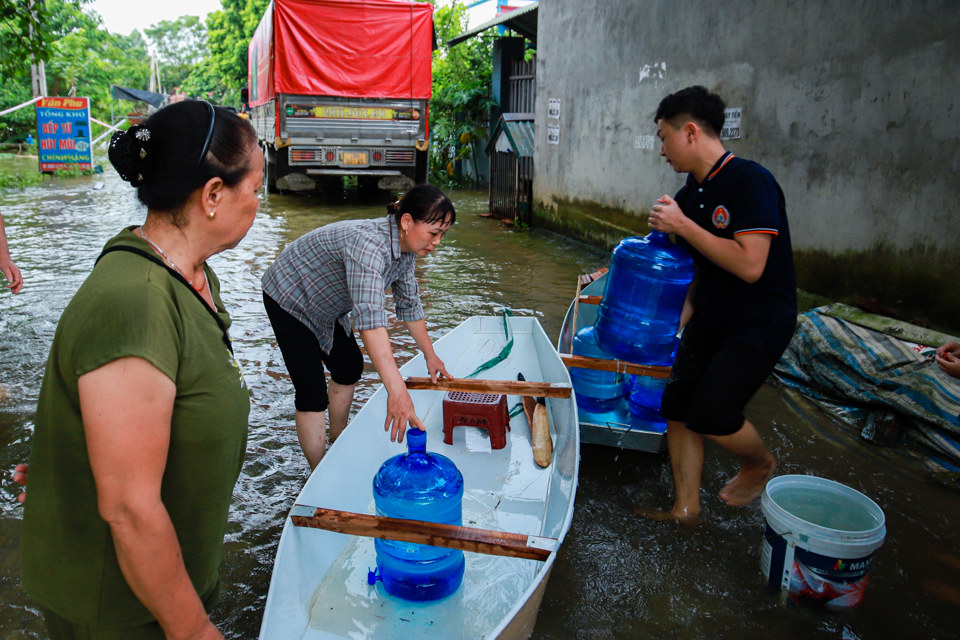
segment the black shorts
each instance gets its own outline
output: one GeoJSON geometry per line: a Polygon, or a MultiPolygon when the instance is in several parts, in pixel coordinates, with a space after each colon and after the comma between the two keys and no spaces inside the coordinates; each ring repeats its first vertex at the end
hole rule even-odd
{"type": "Polygon", "coordinates": [[[329,354],[322,351],[316,336],[305,324],[281,308],[276,301],[264,294],[264,304],[289,374],[295,389],[295,406],[298,411],[320,412],[327,409],[328,397],[323,365],[328,368],[332,381],[342,385],[353,385],[360,379],[363,369],[363,356],[356,339],[345,331],[339,322],[335,324],[333,344],[329,354]]]}
{"type": "Polygon", "coordinates": [[[682,422],[691,430],[699,434],[725,436],[737,432],[743,425],[746,405],[770,374],[780,355],[739,341],[715,341],[704,331],[691,326],[685,330],[662,400],[661,413],[666,420],[682,422]]]}

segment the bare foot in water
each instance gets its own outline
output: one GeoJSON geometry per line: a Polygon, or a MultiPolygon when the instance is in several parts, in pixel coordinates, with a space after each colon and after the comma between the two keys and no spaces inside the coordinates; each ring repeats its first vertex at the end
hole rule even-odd
{"type": "Polygon", "coordinates": [[[745,463],[740,471],[731,479],[719,493],[719,497],[727,504],[733,506],[746,506],[761,496],[767,483],[773,475],[776,467],[776,460],[771,456],[769,460],[759,464],[745,463]]]}
{"type": "Polygon", "coordinates": [[[687,509],[678,514],[673,511],[667,511],[658,509],[651,507],[639,507],[634,510],[636,514],[646,519],[658,521],[674,521],[680,524],[687,525],[695,525],[699,523],[699,518],[698,513],[690,513],[687,509]]]}

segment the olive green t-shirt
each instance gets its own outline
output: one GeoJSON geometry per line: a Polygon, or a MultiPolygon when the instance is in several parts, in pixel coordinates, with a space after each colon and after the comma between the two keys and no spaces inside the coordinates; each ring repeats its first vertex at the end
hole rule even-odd
{"type": "MultiPolygon", "coordinates": [[[[124,251],[105,253],[66,308],[57,327],[42,384],[31,447],[28,496],[24,513],[22,553],[24,587],[44,607],[76,623],[106,626],[140,624],[154,619],[129,588],[119,568],[109,527],[98,513],[96,488],[89,463],[79,402],[78,378],[116,359],[133,356],[147,360],[176,383],[169,449],[160,491],[176,531],[185,565],[199,596],[210,610],[219,591],[219,565],[231,495],[244,458],[250,399],[243,377],[228,345],[227,330],[231,322],[219,299],[219,283],[210,269],[206,269],[217,314],[158,260],[124,251]]],[[[121,245],[156,255],[144,241],[127,229],[108,242],[105,248],[121,245]]]]}

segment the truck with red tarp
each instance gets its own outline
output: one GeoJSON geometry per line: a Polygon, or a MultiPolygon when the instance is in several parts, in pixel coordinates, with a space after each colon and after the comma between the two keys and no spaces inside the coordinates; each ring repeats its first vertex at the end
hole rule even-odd
{"type": "Polygon", "coordinates": [[[270,190],[311,190],[325,177],[356,176],[362,185],[377,183],[380,187],[401,189],[426,180],[429,141],[428,108],[432,90],[433,8],[429,3],[394,0],[273,0],[266,10],[248,47],[248,96],[251,122],[256,130],[265,156],[265,182],[270,190]]]}

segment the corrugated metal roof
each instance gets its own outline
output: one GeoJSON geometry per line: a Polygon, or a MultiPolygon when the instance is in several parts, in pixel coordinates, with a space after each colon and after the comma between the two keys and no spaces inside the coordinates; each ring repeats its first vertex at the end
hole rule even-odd
{"type": "Polygon", "coordinates": [[[506,139],[512,152],[519,157],[534,157],[534,136],[535,132],[534,115],[529,113],[507,113],[502,115],[495,128],[486,149],[488,156],[497,146],[498,140],[502,137],[506,139]]]}
{"type": "Polygon", "coordinates": [[[490,28],[503,24],[524,37],[536,42],[538,17],[538,1],[525,6],[508,12],[448,40],[447,45],[452,47],[490,28]]]}

